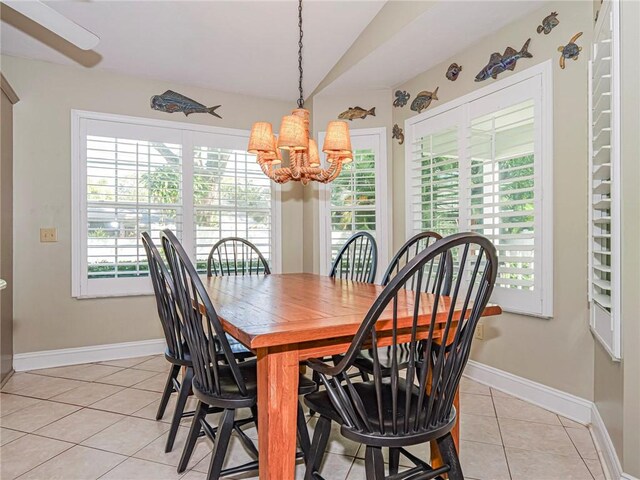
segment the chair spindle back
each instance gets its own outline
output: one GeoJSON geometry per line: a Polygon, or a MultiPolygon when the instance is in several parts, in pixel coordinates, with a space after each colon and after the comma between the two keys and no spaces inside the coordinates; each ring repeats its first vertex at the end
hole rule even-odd
{"type": "Polygon", "coordinates": [[[373,236],[367,232],[357,232],[347,240],[338,253],[332,265],[329,276],[349,280],[370,283],[374,283],[377,266],[377,245],[373,236]]]}
{"type": "Polygon", "coordinates": [[[213,396],[221,396],[220,371],[220,365],[218,361],[222,354],[235,381],[238,391],[242,396],[247,394],[246,386],[222,326],[211,301],[197,272],[179,241],[169,229],[161,231],[162,244],[173,278],[182,321],[182,330],[189,348],[194,370],[194,386],[204,393],[213,396]]]}
{"type": "Polygon", "coordinates": [[[266,260],[257,247],[252,243],[242,238],[236,237],[228,237],[220,240],[213,246],[209,254],[207,262],[207,276],[242,275],[248,275],[271,274],[270,269],[266,260]]]}
{"type": "Polygon", "coordinates": [[[487,238],[475,233],[460,233],[437,241],[414,257],[389,283],[371,307],[346,354],[336,366],[327,365],[316,359],[309,360],[313,369],[318,372],[332,402],[342,418],[343,428],[368,437],[416,435],[450,424],[455,418],[452,411],[454,396],[469,355],[473,333],[493,291],[497,270],[497,259],[495,247],[487,238]],[[374,372],[372,383],[352,384],[347,373],[362,348],[368,345],[373,353],[374,372]],[[434,293],[425,293],[424,283],[426,279],[424,265],[436,259],[438,268],[434,293]],[[378,347],[391,344],[390,375],[383,377],[378,356],[378,347]],[[456,259],[451,296],[443,296],[448,254],[456,259]],[[409,357],[402,370],[397,358],[401,355],[400,345],[409,343],[409,357]],[[390,335],[378,336],[376,325],[381,320],[393,326],[390,335]],[[371,400],[361,397],[359,392],[369,384],[369,396],[375,396],[375,411],[371,411],[371,400]],[[414,290],[407,289],[414,276],[414,290]],[[401,325],[398,317],[404,317],[401,325]]]}

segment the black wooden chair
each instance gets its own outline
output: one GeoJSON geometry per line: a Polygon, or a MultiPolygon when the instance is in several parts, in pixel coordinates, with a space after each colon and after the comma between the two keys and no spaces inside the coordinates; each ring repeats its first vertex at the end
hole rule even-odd
{"type": "MultiPolygon", "coordinates": [[[[271,273],[268,263],[257,247],[252,243],[245,239],[238,237],[226,237],[214,244],[209,254],[207,262],[207,276],[256,275],[267,275],[271,273]]],[[[227,339],[234,354],[239,360],[244,360],[255,356],[253,353],[232,337],[227,335],[227,339]]]]}
{"type": "Polygon", "coordinates": [[[412,259],[389,283],[369,310],[349,349],[339,364],[333,366],[316,359],[309,360],[310,367],[319,374],[325,390],[305,396],[305,404],[320,414],[314,433],[305,479],[321,478],[318,472],[330,432],[331,420],[339,423],[344,437],[366,445],[365,466],[367,480],[395,479],[431,479],[446,473],[451,480],[464,479],[451,433],[457,414],[453,403],[462,373],[469,356],[474,331],[493,290],[497,271],[496,249],[486,237],[473,233],[460,233],[437,241],[412,259]],[[391,343],[392,359],[390,377],[383,378],[378,360],[374,354],[373,381],[352,383],[347,373],[365,344],[370,344],[376,353],[380,342],[375,326],[381,317],[394,323],[391,334],[383,339],[391,343]],[[424,291],[424,266],[436,258],[438,262],[435,293],[428,304],[440,304],[445,278],[446,256],[451,252],[456,261],[450,304],[460,304],[460,312],[454,316],[453,308],[435,329],[436,310],[422,306],[427,300],[424,291]],[[407,451],[405,447],[432,441],[436,442],[444,463],[441,467],[433,468],[426,462],[407,451]],[[396,356],[401,335],[410,337],[410,353],[405,370],[401,372],[396,356]],[[397,307],[400,302],[408,305],[414,321],[399,330],[397,322],[397,307]],[[398,474],[400,454],[410,460],[415,466],[398,474]],[[385,477],[382,448],[390,448],[389,476],[385,477]],[[414,279],[414,290],[404,288],[414,279]],[[425,316],[431,317],[428,327],[425,316]]]}
{"type": "Polygon", "coordinates": [[[341,248],[332,264],[329,276],[332,277],[362,282],[373,283],[375,280],[377,265],[377,245],[373,236],[367,232],[357,232],[350,237],[341,248]]]}
{"type": "MultiPolygon", "coordinates": [[[[171,231],[165,229],[161,234],[162,244],[174,281],[182,323],[182,331],[187,342],[193,363],[194,375],[192,387],[198,403],[177,472],[183,472],[186,468],[201,431],[213,441],[213,449],[208,475],[208,480],[216,480],[222,476],[258,469],[257,448],[240,427],[248,422],[236,420],[236,409],[250,408],[252,413],[250,420],[257,423],[257,373],[255,360],[237,362],[212,303],[197,272],[179,241],[171,231]],[[233,430],[256,460],[243,465],[222,469],[225,456],[233,430]],[[212,408],[219,409],[222,413],[217,427],[212,427],[206,420],[206,415],[212,408]],[[220,356],[224,356],[225,363],[219,361],[220,356]]],[[[307,459],[310,443],[301,404],[298,404],[298,437],[303,457],[307,459]]],[[[299,394],[307,394],[317,390],[316,383],[301,375],[299,381],[299,394]]]]}
{"type": "Polygon", "coordinates": [[[269,274],[271,273],[268,263],[257,247],[252,243],[245,239],[238,237],[226,237],[217,242],[212,248],[209,254],[207,264],[207,276],[242,275],[252,275],[269,274]]]}
{"type": "MultiPolygon", "coordinates": [[[[428,231],[416,234],[405,243],[393,257],[382,279],[381,284],[386,286],[399,271],[417,255],[443,236],[435,232],[428,231]]],[[[422,291],[429,293],[434,293],[437,285],[438,257],[434,257],[423,265],[422,291]]],[[[365,379],[367,374],[373,374],[374,362],[373,353],[370,349],[361,351],[354,363],[365,379]]],[[[441,295],[448,296],[451,289],[453,266],[451,251],[445,257],[444,279],[441,288],[441,295]]],[[[382,376],[389,376],[391,366],[390,347],[383,347],[377,351],[382,376]]],[[[409,350],[410,344],[399,344],[396,351],[400,369],[404,368],[409,358],[409,350]]],[[[413,290],[417,278],[414,274],[406,288],[413,290]]]]}
{"type": "Polygon", "coordinates": [[[160,420],[164,415],[170,397],[173,392],[178,392],[178,395],[164,452],[170,452],[173,447],[181,419],[185,417],[192,416],[194,412],[183,412],[191,389],[191,384],[193,377],[193,368],[188,349],[182,334],[173,282],[170,274],[160,254],[148,233],[143,231],[142,239],[149,265],[149,270],[154,290],[158,312],[167,345],[165,357],[171,365],[169,373],[156,416],[156,420],[160,420]],[[180,371],[184,366],[185,372],[181,383],[178,379],[180,371]]]}

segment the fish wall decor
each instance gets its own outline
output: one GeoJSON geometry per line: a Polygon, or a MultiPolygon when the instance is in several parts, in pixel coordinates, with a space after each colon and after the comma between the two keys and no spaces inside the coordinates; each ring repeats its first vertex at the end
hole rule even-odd
{"type": "Polygon", "coordinates": [[[351,107],[343,112],[339,114],[338,118],[343,120],[347,120],[352,121],[355,119],[364,119],[368,116],[375,116],[375,107],[368,110],[358,106],[354,107],[351,107]]]}
{"type": "Polygon", "coordinates": [[[429,107],[429,106],[433,100],[438,100],[437,94],[439,87],[435,87],[437,88],[433,92],[427,91],[420,91],[414,99],[410,107],[411,110],[420,113],[424,110],[429,107]]]}
{"type": "Polygon", "coordinates": [[[207,113],[221,119],[223,118],[214,111],[222,106],[220,105],[208,107],[185,96],[171,90],[168,90],[160,95],[155,95],[151,97],[151,108],[157,110],[169,113],[182,112],[187,116],[193,113],[207,113]]]}
{"type": "Polygon", "coordinates": [[[519,52],[511,47],[507,47],[502,55],[497,52],[492,53],[486,66],[479,72],[475,78],[476,83],[491,78],[496,79],[499,74],[507,70],[513,71],[518,60],[522,58],[531,58],[534,56],[527,51],[531,40],[530,37],[525,43],[519,52]]]}
{"type": "Polygon", "coordinates": [[[396,89],[395,96],[396,97],[393,102],[393,106],[396,107],[404,107],[407,103],[410,97],[410,95],[407,91],[397,90],[396,89]]]}
{"type": "Polygon", "coordinates": [[[404,136],[403,129],[399,127],[399,125],[398,124],[394,124],[392,131],[392,138],[398,139],[399,146],[400,144],[401,146],[404,142],[405,137],[404,136]]]}
{"type": "Polygon", "coordinates": [[[558,15],[557,12],[552,12],[543,19],[541,24],[537,28],[537,33],[539,34],[544,32],[545,35],[550,33],[554,27],[555,28],[559,23],[559,21],[557,18],[558,15]]]}
{"type": "Polygon", "coordinates": [[[574,61],[578,60],[579,55],[583,47],[578,46],[575,42],[584,32],[580,32],[575,34],[565,46],[559,46],[558,50],[561,54],[559,62],[561,69],[565,69],[565,59],[573,59],[574,61]]]}
{"type": "Polygon", "coordinates": [[[456,63],[452,63],[448,68],[447,71],[445,75],[448,80],[453,81],[457,80],[458,76],[462,70],[462,66],[460,66],[456,63]]]}

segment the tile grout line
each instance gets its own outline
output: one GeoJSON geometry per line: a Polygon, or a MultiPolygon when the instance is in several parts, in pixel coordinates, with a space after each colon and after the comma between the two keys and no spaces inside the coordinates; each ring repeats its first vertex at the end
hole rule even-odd
{"type": "Polygon", "coordinates": [[[493,393],[491,393],[491,400],[492,404],[495,414],[496,422],[498,426],[498,430],[500,437],[502,449],[504,456],[508,474],[510,479],[513,479],[513,474],[512,476],[511,468],[507,454],[501,427],[497,412],[497,407],[496,409],[493,393]]]}
{"type": "Polygon", "coordinates": [[[566,426],[563,425],[565,432],[569,438],[577,452],[579,456],[593,480],[595,480],[595,477],[591,470],[586,462],[586,461],[573,439],[569,433],[566,426]]]}

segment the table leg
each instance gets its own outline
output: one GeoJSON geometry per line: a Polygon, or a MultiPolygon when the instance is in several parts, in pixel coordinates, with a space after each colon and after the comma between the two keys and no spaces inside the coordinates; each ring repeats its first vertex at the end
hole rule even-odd
{"type": "Polygon", "coordinates": [[[257,354],[258,394],[259,480],[293,480],[295,469],[296,439],[299,363],[297,350],[286,350],[282,348],[272,348],[258,349],[257,354]]]}

